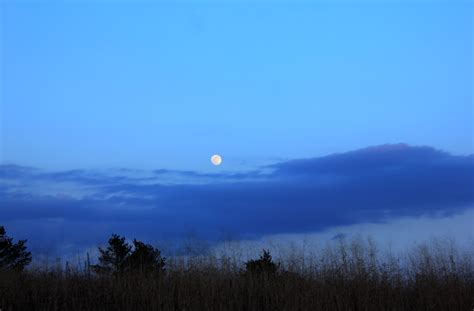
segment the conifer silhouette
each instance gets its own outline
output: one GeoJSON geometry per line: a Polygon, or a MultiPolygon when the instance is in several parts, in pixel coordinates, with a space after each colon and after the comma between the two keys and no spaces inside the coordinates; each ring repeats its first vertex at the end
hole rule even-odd
{"type": "Polygon", "coordinates": [[[6,235],[6,231],[4,227],[0,225],[0,270],[12,270],[21,271],[29,264],[30,264],[32,259],[31,252],[27,251],[26,244],[25,246],[27,240],[19,240],[17,243],[13,243],[13,239],[6,235]]]}
{"type": "Polygon", "coordinates": [[[152,246],[144,243],[138,240],[134,239],[133,246],[129,244],[125,241],[125,237],[122,237],[114,233],[108,241],[109,246],[105,249],[99,247],[99,264],[91,266],[97,274],[120,274],[128,272],[143,272],[152,273],[163,272],[165,269],[165,258],[161,256],[160,251],[152,246]]]}

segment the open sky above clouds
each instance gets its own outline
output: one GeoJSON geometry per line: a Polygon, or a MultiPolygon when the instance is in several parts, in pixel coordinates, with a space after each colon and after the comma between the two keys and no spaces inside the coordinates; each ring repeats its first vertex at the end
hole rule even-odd
{"type": "Polygon", "coordinates": [[[249,165],[342,152],[379,144],[403,142],[414,145],[428,145],[459,154],[474,153],[472,141],[473,5],[471,1],[339,1],[289,2],[189,1],[174,3],[159,1],[50,1],[38,2],[2,0],[1,44],[2,60],[2,130],[1,159],[5,162],[52,169],[123,167],[153,169],[158,168],[208,170],[210,154],[222,153],[227,169],[244,169],[249,165]]]}
{"type": "MultiPolygon", "coordinates": [[[[402,219],[456,219],[450,224],[464,228],[472,219],[473,185],[473,3],[469,1],[181,1],[177,3],[162,1],[4,1],[0,5],[0,224],[8,225],[7,229],[39,245],[50,240],[51,247],[95,244],[112,232],[151,239],[181,236],[194,231],[209,239],[227,233],[248,239],[281,234],[303,234],[362,224],[384,225],[402,219]],[[208,160],[214,152],[223,155],[224,164],[214,168],[208,160]]],[[[463,229],[470,236],[473,229],[463,229]]]]}

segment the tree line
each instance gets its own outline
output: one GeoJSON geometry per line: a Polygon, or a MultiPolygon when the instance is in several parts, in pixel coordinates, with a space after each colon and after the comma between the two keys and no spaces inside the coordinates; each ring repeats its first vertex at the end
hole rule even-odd
{"type": "MultiPolygon", "coordinates": [[[[98,275],[118,275],[130,273],[163,274],[166,270],[166,259],[161,253],[159,249],[136,239],[130,245],[125,238],[117,234],[112,234],[108,241],[107,248],[98,247],[99,254],[98,263],[89,267],[98,275]]],[[[27,240],[20,240],[13,244],[13,239],[7,235],[4,227],[0,225],[0,271],[14,271],[21,272],[32,262],[32,256],[31,252],[27,250],[26,244],[27,240]]],[[[248,260],[245,264],[245,271],[249,273],[256,273],[275,274],[279,270],[280,265],[274,262],[269,251],[264,249],[261,256],[257,259],[248,260]]]]}

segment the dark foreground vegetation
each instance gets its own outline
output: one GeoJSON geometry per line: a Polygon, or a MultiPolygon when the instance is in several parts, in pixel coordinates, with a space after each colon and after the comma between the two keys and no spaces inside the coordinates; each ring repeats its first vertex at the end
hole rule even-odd
{"type": "Polygon", "coordinates": [[[472,252],[458,249],[449,243],[435,243],[419,246],[410,253],[402,255],[380,254],[373,243],[364,240],[350,241],[340,240],[310,256],[293,252],[286,258],[275,260],[269,252],[264,250],[259,258],[242,262],[227,252],[217,256],[210,253],[190,256],[175,256],[165,259],[157,248],[136,240],[130,245],[125,239],[117,235],[111,237],[107,248],[100,248],[97,264],[86,263],[84,267],[58,266],[22,269],[29,263],[30,254],[26,250],[24,240],[17,249],[11,239],[2,244],[7,238],[4,231],[0,238],[0,307],[1,311],[14,310],[249,310],[437,310],[471,311],[474,307],[474,269],[472,252]],[[18,264],[12,265],[12,249],[16,249],[18,258],[24,260],[18,264]]]}

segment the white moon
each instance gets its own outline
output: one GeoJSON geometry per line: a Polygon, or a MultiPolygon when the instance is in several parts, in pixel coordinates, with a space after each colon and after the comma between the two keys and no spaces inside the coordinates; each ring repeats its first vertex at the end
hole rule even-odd
{"type": "Polygon", "coordinates": [[[221,165],[222,161],[222,157],[219,155],[216,154],[211,157],[211,161],[213,165],[217,166],[221,165]]]}

